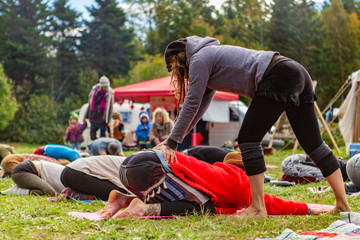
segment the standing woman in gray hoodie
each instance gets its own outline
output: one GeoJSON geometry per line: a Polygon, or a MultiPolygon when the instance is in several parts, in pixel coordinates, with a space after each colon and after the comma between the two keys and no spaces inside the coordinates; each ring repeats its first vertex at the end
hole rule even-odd
{"type": "Polygon", "coordinates": [[[314,102],[317,98],[313,88],[311,78],[306,70],[298,63],[291,59],[281,56],[278,52],[253,50],[234,46],[220,45],[219,41],[215,38],[191,36],[184,39],[180,39],[170,43],[165,50],[166,67],[172,76],[172,81],[178,100],[178,106],[182,105],[181,111],[178,110],[177,120],[168,139],[154,147],[163,151],[165,160],[176,161],[175,152],[177,146],[195,125],[206,111],[214,95],[216,90],[235,93],[252,99],[238,135],[239,146],[241,151],[246,173],[249,177],[252,199],[250,207],[240,214],[239,217],[263,217],[267,216],[264,200],[264,173],[266,169],[261,141],[265,134],[277,120],[281,114],[285,111],[298,140],[305,151],[319,168],[332,188],[336,199],[336,205],[333,211],[352,211],[347,201],[341,173],[337,160],[331,150],[322,140],[314,108],[314,102]]]}

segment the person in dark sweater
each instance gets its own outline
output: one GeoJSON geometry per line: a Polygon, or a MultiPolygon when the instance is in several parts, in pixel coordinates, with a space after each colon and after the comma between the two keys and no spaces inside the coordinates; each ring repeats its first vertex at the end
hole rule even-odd
{"type": "Polygon", "coordinates": [[[175,151],[178,145],[204,114],[217,90],[232,92],[252,99],[239,133],[238,138],[239,147],[242,154],[246,173],[249,177],[252,197],[251,206],[241,213],[238,217],[265,217],[267,213],[265,206],[263,180],[266,169],[261,141],[265,134],[277,120],[281,114],[285,111],[292,127],[301,146],[319,168],[333,190],[336,200],[336,207],[332,210],[351,211],[346,198],[345,190],[339,165],[332,151],[322,140],[314,108],[314,102],[317,98],[314,91],[311,78],[303,66],[291,59],[281,56],[278,52],[253,50],[240,47],[221,45],[217,39],[208,37],[204,38],[193,36],[171,42],[165,50],[166,67],[172,75],[172,83],[176,86],[175,94],[178,98],[178,106],[182,106],[181,112],[178,111],[177,120],[168,139],[154,147],[163,151],[165,159],[171,162],[176,160],[175,151]]]}

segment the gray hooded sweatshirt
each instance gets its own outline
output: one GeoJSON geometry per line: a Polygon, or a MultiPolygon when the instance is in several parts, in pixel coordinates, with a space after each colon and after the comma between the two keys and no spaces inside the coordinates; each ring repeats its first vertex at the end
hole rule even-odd
{"type": "Polygon", "coordinates": [[[186,48],[187,64],[189,67],[189,84],[183,107],[172,131],[169,138],[178,143],[182,142],[183,138],[187,135],[205,113],[211,102],[216,90],[234,93],[248,97],[253,98],[258,85],[271,61],[276,52],[253,50],[234,46],[220,45],[219,41],[215,38],[191,36],[187,38],[186,48]]]}

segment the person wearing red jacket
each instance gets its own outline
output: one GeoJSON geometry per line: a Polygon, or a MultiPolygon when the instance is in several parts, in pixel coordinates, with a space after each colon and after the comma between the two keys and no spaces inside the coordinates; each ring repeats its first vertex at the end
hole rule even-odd
{"type": "MultiPolygon", "coordinates": [[[[146,216],[161,216],[182,215],[193,212],[214,214],[217,213],[235,213],[239,210],[249,207],[252,201],[249,180],[244,171],[238,166],[221,162],[216,162],[212,164],[197,159],[191,156],[176,152],[178,162],[169,163],[164,160],[161,151],[157,150],[145,151],[136,153],[126,158],[120,168],[119,176],[122,183],[129,191],[136,195],[136,197],[130,197],[121,193],[116,191],[111,191],[108,202],[102,212],[102,217],[107,218],[113,217],[114,218],[146,216]],[[121,211],[118,210],[125,208],[125,210],[121,211]]],[[[318,214],[327,210],[318,210],[310,209],[306,203],[286,200],[278,198],[274,195],[265,194],[264,199],[268,214],[273,215],[299,215],[318,214]]]]}

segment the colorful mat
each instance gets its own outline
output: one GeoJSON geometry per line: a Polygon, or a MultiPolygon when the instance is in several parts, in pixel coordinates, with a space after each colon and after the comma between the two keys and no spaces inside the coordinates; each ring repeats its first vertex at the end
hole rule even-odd
{"type": "Polygon", "coordinates": [[[296,233],[290,229],[285,229],[281,235],[275,238],[271,238],[257,239],[260,240],[326,240],[330,239],[341,240],[351,240],[360,239],[360,226],[353,223],[360,224],[360,213],[346,212],[339,213],[342,220],[338,220],[331,224],[328,228],[316,231],[305,231],[300,233],[296,233]]]}

